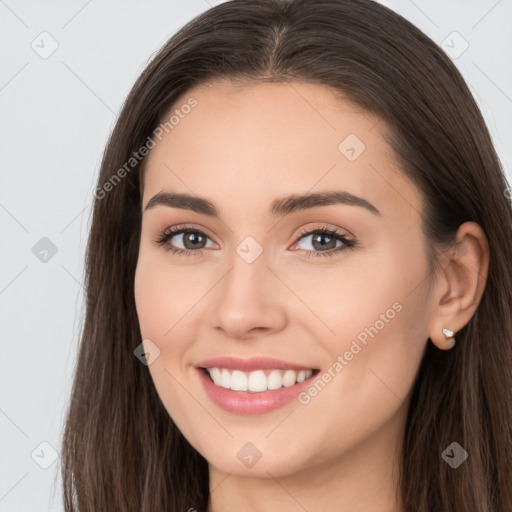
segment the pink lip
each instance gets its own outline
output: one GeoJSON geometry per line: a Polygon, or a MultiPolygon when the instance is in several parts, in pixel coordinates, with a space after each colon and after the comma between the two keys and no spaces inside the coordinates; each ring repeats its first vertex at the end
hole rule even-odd
{"type": "Polygon", "coordinates": [[[244,359],[232,357],[218,357],[205,360],[195,365],[200,368],[213,368],[211,367],[231,369],[249,372],[260,369],[280,369],[303,370],[314,369],[313,367],[301,365],[266,357],[257,357],[248,359],[244,359]]]}
{"type": "Polygon", "coordinates": [[[255,369],[285,368],[290,369],[311,369],[307,367],[289,364],[283,366],[283,362],[265,358],[257,358],[245,361],[245,365],[240,366],[240,360],[229,358],[220,358],[204,361],[195,369],[208,396],[218,406],[228,412],[241,415],[252,415],[261,414],[272,411],[285,405],[293,400],[311,384],[312,380],[317,377],[318,371],[314,371],[308,379],[289,387],[282,387],[276,390],[269,390],[261,392],[235,391],[218,386],[213,382],[202,365],[205,364],[209,367],[217,367],[243,370],[248,371],[255,369]]]}

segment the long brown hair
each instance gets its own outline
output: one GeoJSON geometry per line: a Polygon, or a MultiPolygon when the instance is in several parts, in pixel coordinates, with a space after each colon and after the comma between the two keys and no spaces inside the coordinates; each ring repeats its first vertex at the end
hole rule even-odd
{"type": "Polygon", "coordinates": [[[424,199],[423,227],[432,269],[438,268],[440,250],[450,248],[459,225],[466,221],[477,221],[488,237],[490,256],[488,278],[482,299],[472,319],[458,334],[455,349],[441,352],[429,340],[414,386],[406,426],[399,493],[407,512],[506,512],[512,510],[512,264],[512,208],[507,196],[507,182],[481,113],[458,69],[436,44],[404,18],[372,0],[234,0],[212,7],[185,25],[162,48],[135,83],[123,107],[103,156],[85,264],[86,314],[62,445],[62,470],[65,512],[131,511],[164,512],[206,509],[209,492],[207,461],[187,442],[161,403],[148,370],[133,353],[142,341],[134,301],[134,280],[141,226],[141,173],[145,159],[126,165],[153,133],[180,96],[194,86],[219,78],[243,81],[302,81],[331,87],[366,111],[378,115],[390,129],[388,140],[405,174],[418,186],[424,199]],[[468,459],[455,470],[440,455],[454,441],[469,453],[468,459]]]}

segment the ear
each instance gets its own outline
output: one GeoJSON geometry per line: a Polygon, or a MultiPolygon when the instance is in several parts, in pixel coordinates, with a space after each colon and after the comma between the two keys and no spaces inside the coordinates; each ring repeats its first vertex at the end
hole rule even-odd
{"type": "Polygon", "coordinates": [[[489,262],[489,247],[486,235],[480,225],[474,222],[465,222],[458,229],[456,239],[456,247],[444,256],[442,266],[437,281],[431,318],[429,324],[429,336],[433,344],[444,351],[451,348],[455,344],[442,333],[444,328],[454,332],[454,337],[469,321],[475,312],[481,300],[487,279],[489,262]]]}

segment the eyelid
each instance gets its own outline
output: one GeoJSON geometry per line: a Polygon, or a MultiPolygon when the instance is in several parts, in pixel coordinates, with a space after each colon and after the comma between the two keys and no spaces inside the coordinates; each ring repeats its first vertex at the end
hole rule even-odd
{"type": "Polygon", "coordinates": [[[342,235],[352,239],[355,238],[348,230],[332,225],[328,223],[316,222],[318,223],[312,223],[315,225],[301,228],[297,236],[297,240],[304,235],[308,235],[316,231],[330,231],[335,233],[341,236],[342,235]]]}
{"type": "MultiPolygon", "coordinates": [[[[208,229],[199,224],[194,225],[188,224],[179,224],[172,226],[168,226],[158,233],[159,240],[168,233],[171,237],[181,233],[189,231],[198,232],[203,234],[209,238],[210,240],[214,241],[213,237],[209,233],[208,229]]],[[[156,239],[155,242],[159,242],[156,239]]]]}

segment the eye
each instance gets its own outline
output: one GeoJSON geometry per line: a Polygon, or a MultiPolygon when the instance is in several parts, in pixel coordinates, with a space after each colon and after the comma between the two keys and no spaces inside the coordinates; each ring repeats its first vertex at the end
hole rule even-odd
{"type": "Polygon", "coordinates": [[[312,237],[308,243],[304,244],[307,247],[302,249],[306,251],[306,257],[329,256],[347,249],[353,249],[356,245],[356,241],[338,230],[322,226],[323,227],[312,229],[306,229],[302,231],[298,241],[292,247],[298,246],[300,242],[310,237],[312,237]]]}
{"type": "Polygon", "coordinates": [[[160,245],[164,245],[172,239],[176,238],[181,241],[179,243],[184,247],[182,248],[169,246],[166,250],[174,254],[187,255],[203,255],[205,245],[203,245],[209,238],[205,233],[192,226],[172,226],[163,231],[159,237],[155,242],[160,245]]]}

